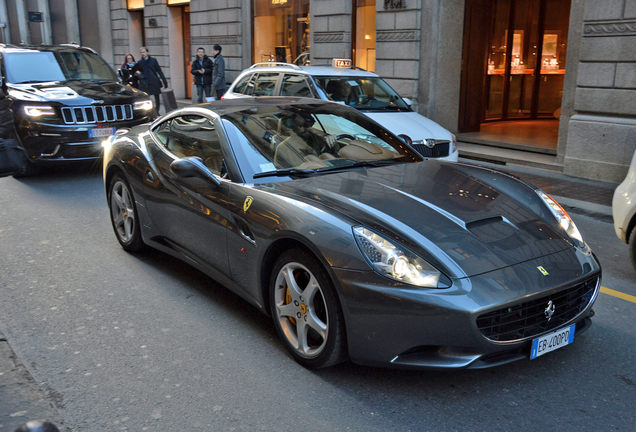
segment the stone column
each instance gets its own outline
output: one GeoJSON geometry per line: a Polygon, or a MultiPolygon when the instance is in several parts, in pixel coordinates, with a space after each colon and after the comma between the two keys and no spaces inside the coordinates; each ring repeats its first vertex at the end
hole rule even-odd
{"type": "Polygon", "coordinates": [[[465,5],[465,0],[424,0],[421,7],[421,40],[419,52],[419,79],[416,91],[418,106],[414,106],[418,112],[443,126],[452,132],[458,132],[460,98],[461,74],[465,5]]]}
{"type": "Polygon", "coordinates": [[[8,11],[6,2],[0,2],[0,23],[4,23],[4,27],[0,28],[0,34],[2,34],[2,38],[1,42],[6,44],[10,43],[11,38],[10,37],[10,27],[8,11]]]}
{"type": "Polygon", "coordinates": [[[386,1],[378,0],[376,4],[376,73],[386,80],[402,97],[410,98],[416,110],[418,106],[418,91],[419,77],[421,13],[422,1],[418,0],[405,1],[399,0],[390,0],[386,1]]]}
{"type": "MultiPolygon", "coordinates": [[[[191,38],[192,53],[188,55],[195,56],[197,47],[203,47],[207,55],[212,56],[213,45],[217,44],[222,47],[222,55],[225,61],[226,75],[226,81],[228,86],[244,68],[249,67],[249,63],[245,64],[245,58],[249,58],[249,52],[244,56],[243,44],[244,38],[241,30],[246,26],[250,26],[251,20],[241,25],[241,17],[246,15],[242,10],[242,3],[238,0],[211,1],[207,0],[192,0],[190,4],[191,38]]],[[[244,7],[248,7],[249,0],[242,0],[244,7]]],[[[192,94],[194,99],[197,94],[192,94]]]]}
{"type": "Polygon", "coordinates": [[[28,27],[28,19],[26,11],[26,5],[25,0],[16,0],[16,3],[17,23],[19,29],[20,41],[12,41],[12,43],[17,44],[22,42],[27,43],[31,43],[31,40],[28,27]]]}
{"type": "MultiPolygon", "coordinates": [[[[169,66],[170,62],[170,46],[171,42],[169,38],[168,21],[167,0],[154,0],[151,4],[150,0],[146,0],[144,10],[145,44],[150,56],[155,58],[158,62],[168,82],[171,87],[170,70],[169,66]]],[[[140,56],[137,49],[137,55],[140,56]]]]}
{"type": "Polygon", "coordinates": [[[310,2],[310,36],[311,44],[310,48],[311,64],[331,64],[332,58],[351,58],[352,48],[351,46],[352,2],[345,0],[314,0],[310,2]]]}
{"type": "Polygon", "coordinates": [[[584,0],[583,22],[577,24],[582,28],[578,64],[568,64],[568,67],[578,67],[572,115],[569,121],[564,162],[564,174],[609,182],[619,182],[623,180],[636,147],[636,62],[636,0],[584,0]]]}

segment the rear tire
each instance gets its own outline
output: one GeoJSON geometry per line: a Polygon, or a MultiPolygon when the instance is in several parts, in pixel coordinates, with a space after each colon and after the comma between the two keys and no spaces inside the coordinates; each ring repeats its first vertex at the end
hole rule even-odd
{"type": "Polygon", "coordinates": [[[335,289],[323,265],[312,255],[301,249],[291,249],[282,254],[275,263],[270,281],[270,307],[275,327],[286,348],[298,363],[308,368],[322,368],[334,365],[344,360],[347,352],[344,317],[335,289]]]}
{"type": "Polygon", "coordinates": [[[144,249],[145,245],[141,236],[139,219],[132,191],[126,179],[120,174],[116,174],[111,180],[108,191],[108,201],[110,212],[111,222],[117,238],[124,250],[131,252],[136,252],[144,249]]]}

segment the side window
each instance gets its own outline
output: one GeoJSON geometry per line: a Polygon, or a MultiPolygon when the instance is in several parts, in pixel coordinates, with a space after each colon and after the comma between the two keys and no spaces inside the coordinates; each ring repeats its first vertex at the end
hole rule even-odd
{"type": "Polygon", "coordinates": [[[171,127],[172,120],[168,120],[158,125],[153,131],[155,136],[163,145],[167,147],[170,130],[170,125],[171,127]]]}
{"type": "Polygon", "coordinates": [[[206,117],[197,115],[185,115],[174,118],[170,132],[170,138],[167,146],[169,150],[179,157],[195,156],[201,158],[208,169],[213,173],[220,176],[222,171],[223,163],[223,159],[219,137],[214,124],[211,120],[206,117]]]}
{"type": "Polygon", "coordinates": [[[274,92],[279,75],[278,73],[259,73],[254,87],[253,96],[275,96],[274,92]]]}
{"type": "Polygon", "coordinates": [[[304,76],[303,75],[289,74],[284,74],[283,81],[281,91],[281,96],[288,96],[313,97],[311,90],[304,76]]]}
{"type": "Polygon", "coordinates": [[[246,89],[249,81],[253,74],[248,74],[245,76],[238,82],[233,91],[235,93],[241,94],[245,94],[246,89]]]}

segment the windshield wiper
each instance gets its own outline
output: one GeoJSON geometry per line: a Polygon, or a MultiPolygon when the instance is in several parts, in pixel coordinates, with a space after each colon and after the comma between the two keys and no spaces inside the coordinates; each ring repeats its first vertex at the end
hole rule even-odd
{"type": "Polygon", "coordinates": [[[258,178],[275,176],[276,177],[294,175],[309,175],[313,174],[318,170],[314,169],[305,169],[289,168],[287,169],[279,169],[279,170],[256,173],[253,176],[254,179],[258,178]]]}
{"type": "Polygon", "coordinates": [[[345,171],[351,168],[368,167],[378,167],[396,164],[396,163],[400,163],[392,159],[387,160],[365,161],[357,161],[353,163],[345,165],[339,165],[322,168],[316,169],[317,173],[340,171],[345,171]]]}

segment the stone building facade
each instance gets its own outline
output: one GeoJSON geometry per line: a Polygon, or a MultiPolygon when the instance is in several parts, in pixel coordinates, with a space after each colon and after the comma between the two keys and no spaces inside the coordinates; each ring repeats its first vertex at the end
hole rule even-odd
{"type": "MultiPolygon", "coordinates": [[[[214,44],[222,45],[228,83],[253,63],[269,60],[291,61],[304,52],[310,53],[312,64],[325,64],[336,58],[354,58],[354,63],[376,72],[403,96],[411,100],[415,109],[455,133],[465,132],[466,82],[469,88],[482,86],[496,67],[486,55],[490,45],[476,56],[478,74],[467,80],[468,59],[475,34],[468,34],[469,26],[484,10],[510,8],[510,24],[514,19],[513,12],[516,3],[518,16],[522,3],[535,4],[532,20],[528,17],[525,29],[502,33],[509,43],[507,54],[513,54],[523,46],[531,50],[542,46],[544,57],[550,47],[546,39],[531,41],[530,25],[550,34],[550,19],[549,0],[110,0],[7,0],[5,8],[0,6],[0,19],[12,28],[2,28],[5,42],[29,39],[51,43],[79,42],[96,49],[117,69],[128,52],[138,57],[139,47],[146,46],[161,65],[178,99],[190,99],[193,94],[189,66],[198,47],[203,47],[209,55],[214,44]],[[25,21],[26,11],[43,10],[48,16],[40,30],[25,21]]],[[[636,0],[557,0],[567,2],[568,16],[562,18],[565,29],[550,36],[567,42],[567,51],[560,60],[558,98],[559,106],[558,137],[552,153],[555,165],[567,175],[619,183],[625,174],[636,145],[636,0]]],[[[517,71],[517,66],[503,66],[500,72],[513,81],[523,71],[527,83],[545,67],[535,61],[536,70],[517,71]]],[[[490,32],[490,21],[478,31],[490,32]]]]}

